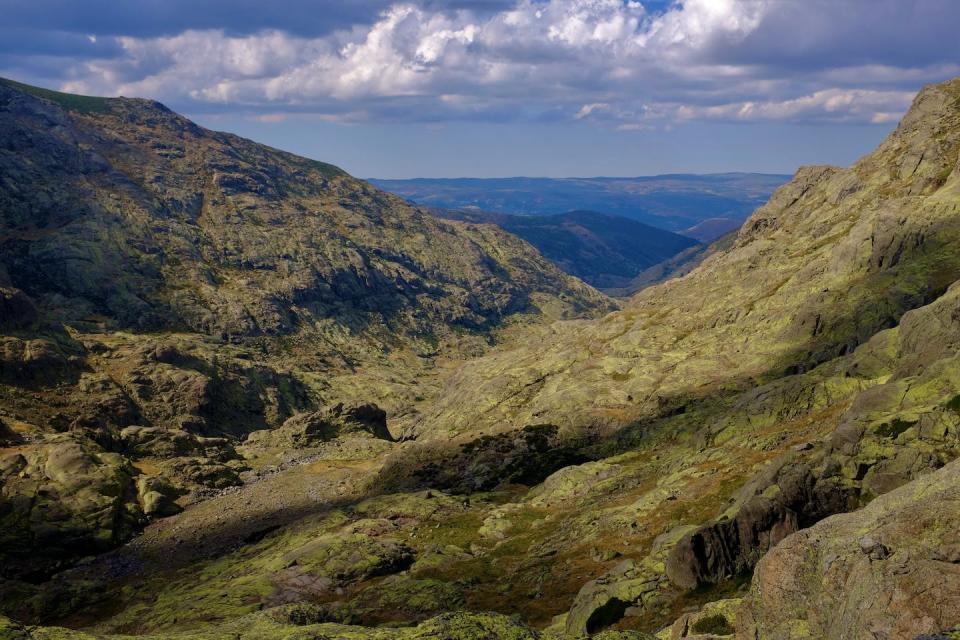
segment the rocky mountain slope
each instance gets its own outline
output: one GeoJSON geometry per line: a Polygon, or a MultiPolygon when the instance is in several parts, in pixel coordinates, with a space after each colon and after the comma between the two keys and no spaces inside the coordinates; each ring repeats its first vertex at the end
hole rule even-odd
{"type": "Polygon", "coordinates": [[[875,151],[850,168],[805,167],[746,222],[732,248],[711,257],[686,276],[643,291],[625,309],[596,323],[557,324],[548,345],[511,350],[469,363],[450,381],[447,392],[418,427],[418,432],[472,432],[540,421],[578,429],[610,428],[671,411],[686,400],[746,388],[772,378],[801,371],[848,352],[879,331],[896,325],[902,313],[937,298],[960,274],[960,256],[954,249],[959,226],[955,204],[960,178],[954,172],[960,140],[956,83],[924,90],[895,132],[875,151]]]}
{"type": "Polygon", "coordinates": [[[468,210],[431,209],[438,217],[471,222],[477,224],[493,224],[529,242],[560,268],[605,292],[629,286],[640,273],[681,253],[699,247],[697,242],[681,235],[655,228],[627,218],[590,211],[574,211],[552,216],[519,216],[468,210]]]}
{"type": "MultiPolygon", "coordinates": [[[[5,417],[3,457],[5,544],[22,551],[0,583],[1,632],[13,637],[372,638],[767,638],[956,638],[956,476],[960,445],[960,119],[960,80],[925,88],[892,136],[851,168],[805,167],[750,218],[729,246],[718,246],[691,272],[640,292],[621,309],[602,317],[514,327],[500,344],[463,363],[439,362],[407,412],[355,403],[316,404],[319,385],[299,347],[283,353],[294,365],[280,369],[271,343],[215,340],[69,327],[55,349],[20,338],[2,406],[38,415],[41,400],[65,414],[83,409],[86,420],[53,422],[38,446],[36,425],[5,417]],[[155,517],[129,544],[116,545],[147,508],[155,517]],[[179,424],[146,424],[142,416],[185,416],[179,424]],[[91,531],[110,535],[91,547],[91,531]]],[[[370,386],[367,401],[404,406],[393,385],[370,386]]],[[[37,304],[12,290],[2,304],[27,319],[37,304]]],[[[38,331],[19,319],[8,332],[38,331]]]]}
{"type": "MultiPolygon", "coordinates": [[[[558,317],[600,314],[613,305],[604,295],[565,275],[524,242],[497,229],[442,221],[328,165],[288,154],[230,135],[205,130],[153,101],[71,96],[0,80],[0,411],[4,488],[0,527],[4,575],[46,574],[60,562],[125,541],[148,517],[177,512],[176,500],[237,484],[245,466],[233,446],[248,434],[343,401],[362,400],[374,389],[379,402],[390,410],[414,404],[443,359],[459,359],[483,351],[513,328],[558,317]]],[[[305,435],[315,441],[336,437],[328,431],[305,435]]],[[[384,425],[370,437],[390,437],[384,425]]]]}

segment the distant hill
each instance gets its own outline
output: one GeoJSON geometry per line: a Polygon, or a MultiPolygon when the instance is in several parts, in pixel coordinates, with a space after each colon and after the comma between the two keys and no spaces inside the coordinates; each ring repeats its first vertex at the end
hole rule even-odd
{"type": "Polygon", "coordinates": [[[670,279],[680,277],[689,273],[698,266],[706,259],[714,254],[728,250],[734,245],[737,235],[736,231],[731,231],[708,244],[696,244],[663,261],[646,268],[625,285],[618,288],[608,288],[604,291],[609,295],[619,297],[629,297],[648,287],[670,279]]]}
{"type": "Polygon", "coordinates": [[[392,180],[370,179],[373,184],[422,205],[450,209],[471,208],[515,215],[552,215],[574,210],[590,210],[623,216],[660,228],[680,233],[710,219],[727,219],[722,228],[691,236],[701,241],[709,242],[737,226],[755,209],[767,201],[774,190],[789,180],[789,175],[747,173],[726,173],[705,175],[679,174],[629,178],[527,178],[477,179],[473,178],[392,180]]]}
{"type": "Polygon", "coordinates": [[[478,223],[491,223],[526,240],[562,269],[592,285],[605,290],[629,287],[638,274],[683,252],[701,246],[695,240],[672,232],[659,229],[625,217],[590,211],[575,211],[549,216],[520,216],[469,210],[433,209],[434,213],[442,218],[478,223]]]}

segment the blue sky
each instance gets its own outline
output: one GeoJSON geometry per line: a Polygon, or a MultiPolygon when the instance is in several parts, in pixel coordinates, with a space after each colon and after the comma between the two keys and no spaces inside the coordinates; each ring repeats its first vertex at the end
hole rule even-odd
{"type": "Polygon", "coordinates": [[[364,177],[545,176],[640,175],[667,172],[761,171],[789,172],[806,163],[847,164],[868,151],[893,127],[921,85],[960,75],[960,3],[955,0],[406,0],[83,0],[0,0],[0,75],[63,90],[100,95],[154,97],[210,128],[224,129],[335,164],[364,177]]]}

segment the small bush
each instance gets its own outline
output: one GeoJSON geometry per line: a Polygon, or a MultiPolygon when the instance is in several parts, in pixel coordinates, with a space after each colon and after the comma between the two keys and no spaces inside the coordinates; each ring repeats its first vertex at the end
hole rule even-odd
{"type": "Polygon", "coordinates": [[[904,432],[916,423],[916,421],[908,421],[897,418],[889,423],[885,423],[877,429],[877,433],[882,436],[894,439],[904,432]]]}
{"type": "Polygon", "coordinates": [[[944,405],[946,408],[958,413],[960,413],[960,395],[956,395],[944,405]]]}
{"type": "Polygon", "coordinates": [[[735,631],[726,618],[726,617],[720,614],[716,614],[702,618],[693,624],[691,628],[693,632],[700,634],[727,635],[732,635],[735,631]]]}
{"type": "Polygon", "coordinates": [[[286,618],[286,622],[293,625],[304,626],[323,623],[331,621],[331,617],[327,609],[317,605],[306,603],[298,603],[285,609],[281,618],[286,618]]]}

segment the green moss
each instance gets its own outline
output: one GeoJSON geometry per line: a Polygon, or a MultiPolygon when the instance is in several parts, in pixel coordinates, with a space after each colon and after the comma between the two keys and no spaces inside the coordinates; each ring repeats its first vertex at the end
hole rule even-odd
{"type": "Polygon", "coordinates": [[[727,635],[732,635],[735,631],[726,618],[720,614],[716,614],[702,618],[694,623],[691,628],[695,633],[702,634],[727,635]]]}
{"type": "Polygon", "coordinates": [[[107,98],[70,94],[28,85],[0,77],[0,82],[7,85],[40,98],[53,102],[68,110],[84,113],[101,113],[110,111],[110,99],[107,98]]]}

